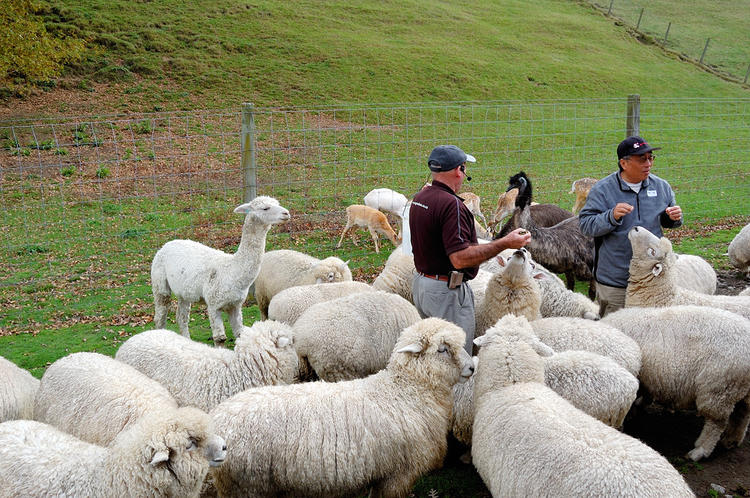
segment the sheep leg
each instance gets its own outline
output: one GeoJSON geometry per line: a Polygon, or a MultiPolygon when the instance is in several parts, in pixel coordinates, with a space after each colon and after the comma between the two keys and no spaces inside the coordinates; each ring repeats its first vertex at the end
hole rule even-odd
{"type": "Polygon", "coordinates": [[[154,300],[155,308],[154,321],[156,328],[165,328],[168,310],[171,298],[169,294],[165,295],[154,293],[154,300]]]}
{"type": "Polygon", "coordinates": [[[714,419],[706,418],[702,432],[696,441],[694,449],[687,453],[687,457],[694,461],[698,461],[702,458],[707,457],[711,454],[714,449],[716,444],[719,440],[722,433],[727,423],[726,419],[722,422],[714,419]]]}
{"type": "Polygon", "coordinates": [[[375,483],[370,491],[369,496],[371,498],[407,496],[409,491],[413,487],[414,478],[406,475],[393,475],[376,483],[375,483]]]}
{"type": "Polygon", "coordinates": [[[379,249],[378,242],[379,237],[375,230],[373,228],[369,227],[368,228],[374,243],[376,253],[379,253],[379,249]]]}
{"type": "Polygon", "coordinates": [[[182,298],[178,297],[178,306],[176,314],[176,319],[181,335],[190,338],[189,329],[188,331],[189,315],[191,306],[191,302],[188,301],[182,298]]]}
{"type": "Polygon", "coordinates": [[[239,338],[241,334],[243,329],[242,302],[238,304],[234,305],[229,305],[227,308],[228,316],[231,328],[235,339],[239,338]]]}
{"type": "Polygon", "coordinates": [[[226,336],[224,328],[223,319],[220,309],[213,307],[208,307],[208,316],[212,332],[212,336],[215,346],[223,346],[226,341],[226,336]]]}
{"type": "Polygon", "coordinates": [[[744,440],[748,426],[750,422],[750,395],[736,404],[732,413],[726,430],[721,440],[723,446],[730,448],[739,446],[744,440]]]}

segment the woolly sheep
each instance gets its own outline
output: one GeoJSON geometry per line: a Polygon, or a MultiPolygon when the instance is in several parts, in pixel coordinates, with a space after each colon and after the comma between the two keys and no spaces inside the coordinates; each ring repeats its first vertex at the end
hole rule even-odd
{"type": "MultiPolygon", "coordinates": [[[[186,407],[170,413],[152,414],[141,419],[117,437],[111,446],[107,448],[86,442],[46,424],[34,421],[13,421],[0,424],[0,496],[12,496],[129,496],[198,497],[209,467],[206,457],[207,443],[217,439],[209,415],[194,408],[186,407]]],[[[227,451],[222,448],[213,459],[212,465],[222,464],[227,451]]]]}
{"type": "Polygon", "coordinates": [[[464,349],[465,334],[458,326],[437,318],[428,318],[404,329],[385,369],[364,379],[332,383],[320,382],[250,389],[225,400],[210,413],[232,449],[232,458],[212,473],[220,496],[288,496],[333,497],[354,495],[372,486],[371,496],[406,497],[418,477],[441,465],[447,449],[448,422],[451,410],[451,386],[473,373],[473,362],[464,349]]]}
{"type": "Polygon", "coordinates": [[[747,288],[739,293],[740,296],[750,296],[750,287],[747,288]]]}
{"type": "Polygon", "coordinates": [[[715,270],[708,261],[696,255],[680,254],[675,254],[676,259],[674,268],[676,281],[680,287],[702,293],[707,294],[715,294],[717,285],[717,276],[715,270]]]}
{"type": "Polygon", "coordinates": [[[602,321],[617,327],[637,342],[642,350],[642,365],[639,376],[642,387],[657,401],[677,409],[695,409],[705,420],[703,429],[688,457],[695,461],[710,455],[721,436],[725,447],[739,446],[744,439],[750,416],[750,321],[730,312],[706,306],[672,306],[664,308],[625,308],[607,316],[602,321]]]}
{"type": "Polygon", "coordinates": [[[310,378],[313,370],[318,378],[331,382],[360,378],[375,373],[386,366],[392,349],[403,329],[419,321],[421,317],[414,305],[397,295],[380,291],[357,293],[312,305],[298,319],[294,325],[295,346],[300,359],[301,377],[310,378]]]}
{"type": "Polygon", "coordinates": [[[403,244],[393,250],[389,256],[381,272],[371,284],[374,289],[395,293],[410,302],[413,302],[412,289],[412,280],[415,270],[413,254],[404,252],[403,244]]]}
{"type": "MultiPolygon", "coordinates": [[[[501,335],[512,341],[523,341],[530,345],[544,359],[544,383],[579,409],[593,417],[615,428],[621,427],[624,419],[637,395],[638,381],[632,374],[612,359],[586,351],[564,351],[556,353],[548,346],[540,341],[529,324],[518,320],[509,319],[500,321],[485,333],[491,335],[501,335]]],[[[468,382],[454,386],[454,416],[452,430],[457,439],[467,445],[471,444],[473,417],[474,412],[472,391],[474,382],[473,377],[468,382]]]]}
{"type": "Polygon", "coordinates": [[[268,309],[268,318],[293,325],[302,313],[314,304],[327,301],[355,293],[372,291],[377,290],[367,283],[354,281],[346,281],[323,284],[315,284],[296,286],[282,290],[271,299],[268,309]]]}
{"type": "Polygon", "coordinates": [[[494,274],[487,284],[483,300],[476,309],[476,330],[475,335],[479,336],[505,314],[513,314],[527,317],[530,321],[541,317],[539,312],[541,301],[541,294],[536,280],[538,273],[534,271],[532,261],[525,247],[514,251],[502,270],[494,274]]]}
{"type": "MultiPolygon", "coordinates": [[[[544,363],[529,345],[523,342],[511,342],[499,335],[485,335],[474,340],[480,347],[475,384],[476,407],[472,448],[473,463],[493,496],[621,496],[626,497],[659,496],[681,497],[694,495],[676,469],[661,455],[636,439],[621,433],[584,413],[544,385],[544,363]]],[[[506,327],[506,322],[525,319],[506,315],[497,326],[506,327]]]]}
{"type": "Polygon", "coordinates": [[[40,382],[26,370],[19,367],[14,363],[0,356],[0,422],[18,419],[28,419],[32,418],[33,412],[33,401],[40,382]]]}
{"type": "Polygon", "coordinates": [[[322,260],[298,251],[281,249],[269,251],[263,255],[261,267],[254,288],[255,298],[262,319],[266,319],[268,315],[268,306],[272,298],[281,291],[289,287],[300,285],[327,283],[352,280],[352,275],[347,263],[336,257],[329,257],[322,260]]]}
{"type": "Polygon", "coordinates": [[[735,267],[742,271],[746,272],[750,277],[750,224],[747,224],[740,230],[730,243],[728,247],[728,255],[730,263],[735,267]]]}
{"type": "Polygon", "coordinates": [[[154,322],[157,328],[165,328],[169,302],[173,293],[177,296],[178,307],[176,317],[181,334],[189,338],[188,322],[191,304],[201,299],[205,301],[214,343],[221,346],[227,341],[221,311],[227,311],[233,334],[238,337],[243,327],[242,306],[260,269],[261,258],[265,250],[266,236],[272,225],[286,221],[290,216],[288,210],[280,206],[275,198],[260,196],[235,208],[234,213],[246,213],[239,246],[236,253],[231,255],[190,240],[173,240],[164,244],[154,257],[151,268],[151,278],[155,307],[154,322]]]}
{"type": "Polygon", "coordinates": [[[225,399],[248,388],[266,385],[289,384],[296,380],[299,370],[298,357],[293,345],[293,337],[291,327],[284,323],[269,320],[255,322],[251,327],[247,327],[236,343],[233,351],[212,347],[192,341],[167,330],[153,330],[140,333],[127,340],[117,351],[116,359],[130,365],[165,387],[181,406],[189,405],[208,411],[225,399]]]}
{"type": "Polygon", "coordinates": [[[34,419],[54,426],[61,430],[90,443],[105,446],[112,442],[118,434],[150,411],[169,412],[178,408],[177,402],[164,386],[134,368],[102,354],[89,352],[79,352],[60,358],[48,367],[42,378],[34,402],[34,419]]]}
{"type": "Polygon", "coordinates": [[[644,228],[636,225],[627,233],[634,252],[630,263],[629,276],[625,302],[625,307],[659,307],[689,304],[719,308],[734,312],[750,319],[750,297],[742,296],[707,295],[680,287],[676,281],[674,273],[675,259],[671,243],[666,237],[659,238],[644,228]]]}

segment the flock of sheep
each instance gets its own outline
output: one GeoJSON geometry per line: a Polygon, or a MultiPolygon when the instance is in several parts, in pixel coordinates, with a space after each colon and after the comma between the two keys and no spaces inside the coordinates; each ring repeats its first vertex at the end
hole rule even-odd
{"type": "MultiPolygon", "coordinates": [[[[562,209],[532,202],[531,180],[522,173],[512,177],[484,234],[501,233],[520,225],[532,231],[533,245],[508,251],[485,263],[471,285],[476,299],[476,357],[465,353],[461,328],[438,318],[422,319],[410,300],[414,264],[408,241],[408,199],[395,192],[378,188],[347,210],[347,222],[338,244],[356,225],[367,227],[376,244],[383,233],[396,245],[374,283],[354,282],[347,263],[336,257],[321,259],[292,250],[265,251],[266,236],[273,225],[289,220],[289,212],[273,198],[261,196],[234,209],[245,216],[239,250],[230,255],[189,240],[171,240],[155,253],[151,270],[156,329],[137,334],[121,345],[114,358],[95,353],[75,353],[53,362],[40,381],[0,356],[0,496],[196,496],[216,492],[220,496],[348,496],[370,490],[371,496],[406,497],[418,478],[443,464],[450,434],[471,449],[467,455],[494,496],[693,496],[681,475],[655,450],[619,431],[637,396],[676,409],[696,409],[705,425],[688,456],[695,461],[709,456],[719,442],[730,448],[743,442],[750,418],[750,288],[737,296],[715,296],[716,274],[703,258],[674,254],[669,240],[635,227],[629,235],[633,248],[626,308],[601,319],[594,301],[570,289],[574,280],[590,280],[590,242],[580,235],[575,216],[560,218],[562,209]],[[191,341],[188,325],[191,304],[203,300],[206,305],[215,347],[191,341]],[[248,327],[243,324],[242,305],[251,292],[263,318],[248,327]],[[178,333],[164,329],[172,295],[176,296],[178,333]],[[222,313],[227,312],[235,341],[234,350],[226,347],[222,313]],[[398,236],[382,211],[394,213],[402,220],[398,236]]],[[[750,224],[739,233],[728,248],[731,262],[746,272],[750,263],[750,224]]],[[[464,195],[469,206],[478,212],[479,198],[464,195]]]]}

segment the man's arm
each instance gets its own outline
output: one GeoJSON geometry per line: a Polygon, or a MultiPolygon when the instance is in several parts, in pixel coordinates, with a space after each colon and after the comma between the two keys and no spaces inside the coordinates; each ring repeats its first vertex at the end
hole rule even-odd
{"type": "Polygon", "coordinates": [[[616,227],[622,223],[621,218],[633,210],[631,205],[624,203],[618,203],[612,207],[611,201],[607,199],[603,192],[593,187],[584,206],[579,213],[579,225],[582,233],[592,237],[599,237],[607,234],[613,231],[616,227]]]}
{"type": "Polygon", "coordinates": [[[449,258],[453,266],[457,269],[475,267],[498,254],[502,251],[510,248],[517,249],[523,247],[530,241],[531,237],[530,233],[522,228],[518,228],[504,237],[492,241],[486,244],[481,244],[469,246],[461,250],[449,254],[449,258]]]}

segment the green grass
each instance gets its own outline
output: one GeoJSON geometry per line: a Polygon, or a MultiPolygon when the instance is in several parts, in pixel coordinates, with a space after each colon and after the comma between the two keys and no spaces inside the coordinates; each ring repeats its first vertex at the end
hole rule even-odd
{"type": "MultiPolygon", "coordinates": [[[[99,104],[104,107],[145,111],[228,105],[250,100],[258,105],[304,105],[350,102],[402,102],[455,100],[582,98],[622,96],[633,92],[653,96],[689,96],[704,95],[747,96],[747,91],[665,54],[658,46],[641,43],[586,3],[560,0],[455,3],[412,0],[395,4],[362,1],[326,2],[307,0],[291,3],[268,0],[246,4],[235,0],[140,2],[92,0],[57,0],[60,10],[46,14],[49,24],[73,25],[94,41],[87,61],[74,73],[106,83],[115,77],[119,85],[111,90],[123,100],[99,104]]],[[[720,13],[709,0],[687,3],[660,1],[646,19],[653,19],[657,10],[699,39],[705,40],[703,30],[720,30],[737,57],[748,44],[747,13],[738,6],[720,13]]]]}

